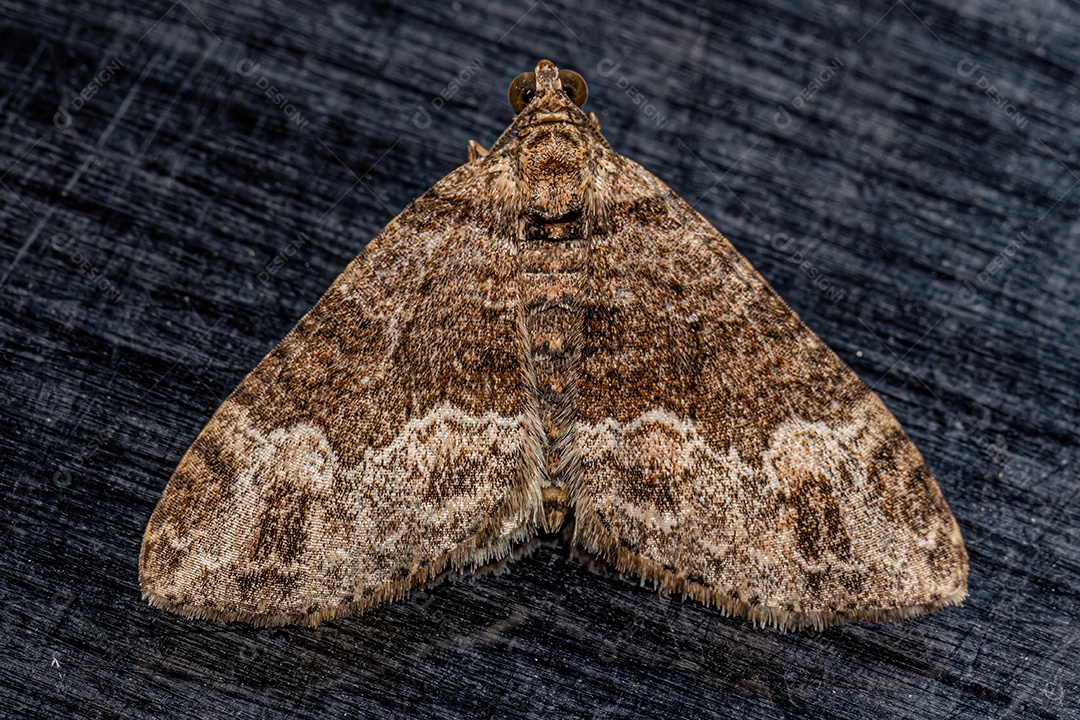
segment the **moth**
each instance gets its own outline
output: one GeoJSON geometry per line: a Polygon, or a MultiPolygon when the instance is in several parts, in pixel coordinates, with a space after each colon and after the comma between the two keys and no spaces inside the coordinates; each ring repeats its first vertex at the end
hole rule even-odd
{"type": "Polygon", "coordinates": [[[654,175],[611,149],[594,114],[582,112],[588,89],[581,76],[544,60],[508,87],[515,118],[489,151],[471,141],[467,161],[414,201],[373,239],[316,304],[225,400],[182,459],[147,524],[140,557],[140,585],[149,604],[191,617],[265,625],[318,623],[392,600],[447,574],[468,572],[501,560],[534,539],[559,533],[587,556],[605,561],[618,572],[764,625],[787,629],[905,619],[963,601],[968,559],[958,527],[923,458],[881,400],[807,327],[719,232],[654,175]]]}

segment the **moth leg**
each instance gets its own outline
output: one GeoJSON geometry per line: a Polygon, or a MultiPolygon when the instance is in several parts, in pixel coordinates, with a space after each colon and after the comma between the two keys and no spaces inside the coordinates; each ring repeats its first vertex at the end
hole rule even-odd
{"type": "Polygon", "coordinates": [[[601,127],[598,119],[595,112],[590,112],[588,116],[588,121],[591,127],[596,133],[600,133],[601,127]]]}
{"type": "Polygon", "coordinates": [[[473,162],[486,156],[489,152],[488,150],[484,148],[481,144],[474,140],[470,140],[468,144],[468,162],[473,162]]]}

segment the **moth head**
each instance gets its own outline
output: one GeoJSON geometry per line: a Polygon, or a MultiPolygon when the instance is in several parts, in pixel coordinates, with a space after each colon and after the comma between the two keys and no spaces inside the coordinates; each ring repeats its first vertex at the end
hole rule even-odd
{"type": "Polygon", "coordinates": [[[515,113],[519,114],[527,108],[538,108],[545,112],[556,112],[571,105],[580,108],[586,100],[588,95],[587,85],[580,75],[570,70],[560,70],[548,60],[541,60],[534,71],[520,74],[511,83],[508,90],[509,101],[515,113]]]}

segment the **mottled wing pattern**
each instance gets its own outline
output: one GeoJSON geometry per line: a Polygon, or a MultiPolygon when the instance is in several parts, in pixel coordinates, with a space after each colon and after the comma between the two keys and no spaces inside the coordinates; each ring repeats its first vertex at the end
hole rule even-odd
{"type": "Polygon", "coordinates": [[[510,253],[495,243],[478,207],[492,189],[478,163],[469,163],[448,176],[399,215],[346,269],[318,303],[225,401],[179,464],[147,526],[140,561],[140,582],[150,603],[190,616],[268,624],[299,622],[313,624],[402,594],[445,569],[469,568],[506,554],[511,545],[535,533],[540,505],[538,479],[526,469],[540,466],[526,418],[536,415],[523,391],[517,292],[510,253]]]}
{"type": "Polygon", "coordinates": [[[591,258],[591,288],[585,310],[576,435],[581,469],[573,491],[578,541],[622,570],[764,624],[793,628],[859,620],[897,620],[961,601],[966,589],[966,557],[959,530],[922,457],[880,399],[807,328],[728,241],[658,179],[628,159],[613,154],[611,229],[598,237],[591,258]]]}

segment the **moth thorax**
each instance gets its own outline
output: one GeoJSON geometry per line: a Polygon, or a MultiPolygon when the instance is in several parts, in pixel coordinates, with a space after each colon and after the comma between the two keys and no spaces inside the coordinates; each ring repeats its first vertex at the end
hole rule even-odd
{"type": "Polygon", "coordinates": [[[563,218],[581,215],[586,206],[586,189],[589,185],[587,146],[578,133],[579,128],[563,124],[549,124],[530,132],[523,140],[525,152],[520,166],[521,182],[527,194],[527,212],[541,224],[559,221],[563,218]]]}

